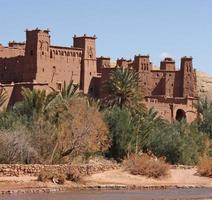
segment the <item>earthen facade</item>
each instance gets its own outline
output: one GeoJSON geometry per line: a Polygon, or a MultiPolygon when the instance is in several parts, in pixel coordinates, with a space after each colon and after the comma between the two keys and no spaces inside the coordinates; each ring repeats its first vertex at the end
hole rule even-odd
{"type": "MultiPolygon", "coordinates": [[[[1,85],[7,92],[8,97],[7,106],[13,105],[17,101],[21,100],[21,88],[24,87],[45,89],[50,91],[52,88],[60,90],[64,81],[68,82],[72,81],[80,86],[80,91],[86,94],[90,94],[96,97],[100,97],[102,93],[101,89],[104,81],[108,79],[112,70],[115,68],[111,66],[110,58],[104,57],[96,58],[96,35],[91,37],[86,35],[79,37],[73,36],[73,46],[68,47],[56,46],[51,45],[49,30],[44,30],[36,29],[34,30],[26,30],[26,42],[21,43],[13,41],[9,43],[8,47],[0,46],[0,81],[1,85]]],[[[185,57],[181,58],[181,65],[179,70],[176,69],[175,62],[172,58],[165,58],[160,64],[160,69],[153,69],[152,64],[148,55],[136,55],[133,60],[118,59],[115,65],[125,68],[133,68],[139,73],[140,79],[140,85],[145,98],[145,103],[147,107],[154,107],[162,116],[170,121],[184,117],[190,122],[196,118],[197,113],[194,104],[197,100],[196,81],[196,73],[192,63],[192,57],[185,57]]]]}

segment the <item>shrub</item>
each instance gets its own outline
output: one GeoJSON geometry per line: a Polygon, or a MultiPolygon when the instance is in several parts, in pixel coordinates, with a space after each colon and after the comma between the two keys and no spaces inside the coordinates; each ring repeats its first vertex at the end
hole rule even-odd
{"type": "Polygon", "coordinates": [[[64,184],[66,177],[64,173],[60,172],[57,170],[52,170],[44,169],[39,173],[38,177],[38,181],[46,182],[48,181],[52,181],[54,183],[60,184],[64,184]]]}
{"type": "Polygon", "coordinates": [[[136,155],[131,155],[128,159],[124,161],[124,168],[134,175],[143,175],[149,177],[158,178],[163,177],[169,175],[169,165],[162,159],[158,159],[150,156],[146,154],[144,154],[140,156],[136,155]]]}
{"type": "Polygon", "coordinates": [[[109,128],[111,140],[112,140],[112,144],[109,150],[109,155],[117,160],[120,160],[124,158],[128,153],[132,153],[133,151],[134,146],[133,129],[132,117],[130,113],[127,109],[121,109],[117,107],[114,107],[114,108],[105,112],[105,120],[107,123],[109,128]]]}
{"type": "Polygon", "coordinates": [[[77,169],[79,168],[70,167],[68,170],[67,174],[66,175],[66,179],[70,181],[77,182],[81,179],[81,175],[79,170],[77,169]]]}
{"type": "Polygon", "coordinates": [[[0,163],[9,164],[24,163],[26,164],[36,162],[37,159],[38,161],[38,155],[35,149],[31,146],[30,141],[29,134],[28,130],[19,128],[19,129],[12,131],[13,130],[4,131],[0,131],[0,144],[1,148],[0,155],[0,163]]]}
{"type": "Polygon", "coordinates": [[[158,157],[165,156],[168,162],[174,164],[192,165],[196,165],[201,157],[208,152],[206,141],[208,141],[207,136],[200,132],[195,124],[189,124],[184,121],[179,122],[175,122],[171,124],[167,124],[167,127],[157,127],[151,131],[152,133],[149,138],[149,143],[146,148],[150,150],[158,157]]]}
{"type": "Polygon", "coordinates": [[[197,166],[197,170],[199,174],[203,176],[212,177],[212,157],[207,157],[205,158],[200,160],[200,161],[197,166]]]}

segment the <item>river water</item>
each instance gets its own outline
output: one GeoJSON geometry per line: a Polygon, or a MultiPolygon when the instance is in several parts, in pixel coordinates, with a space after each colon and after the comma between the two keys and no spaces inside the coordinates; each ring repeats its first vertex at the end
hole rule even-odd
{"type": "Polygon", "coordinates": [[[155,190],[133,191],[80,191],[66,192],[50,193],[28,194],[18,194],[8,195],[1,197],[0,198],[2,200],[148,200],[152,199],[150,200],[156,199],[154,200],[169,199],[192,199],[203,198],[212,199],[212,188],[194,188],[190,189],[173,189],[155,190]]]}

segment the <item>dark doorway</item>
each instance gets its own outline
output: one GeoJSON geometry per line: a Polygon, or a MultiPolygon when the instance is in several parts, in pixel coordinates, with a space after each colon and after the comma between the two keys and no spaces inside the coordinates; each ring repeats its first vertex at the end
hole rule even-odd
{"type": "Polygon", "coordinates": [[[184,110],[180,109],[178,109],[176,113],[176,117],[174,118],[178,121],[181,121],[182,119],[186,119],[186,114],[184,110]]]}

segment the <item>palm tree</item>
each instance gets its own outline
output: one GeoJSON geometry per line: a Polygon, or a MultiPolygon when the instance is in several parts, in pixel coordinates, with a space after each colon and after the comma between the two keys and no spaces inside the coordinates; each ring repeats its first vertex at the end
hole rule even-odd
{"type": "Polygon", "coordinates": [[[51,107],[53,103],[54,97],[55,99],[56,93],[54,92],[52,92],[47,95],[45,90],[36,90],[34,89],[32,90],[28,88],[23,88],[21,93],[23,97],[23,101],[16,104],[15,103],[14,110],[17,112],[21,114],[25,114],[29,118],[38,118],[43,114],[47,114],[47,111],[50,110],[51,107]]]}
{"type": "Polygon", "coordinates": [[[7,95],[3,87],[0,91],[0,107],[4,104],[7,99],[7,95]]]}
{"type": "Polygon", "coordinates": [[[155,128],[161,127],[162,128],[166,126],[167,121],[166,121],[158,115],[158,113],[154,108],[150,108],[145,112],[140,112],[134,113],[133,121],[134,125],[135,151],[137,154],[138,152],[138,151],[143,149],[148,143],[150,135],[154,133],[155,128]]]}
{"type": "Polygon", "coordinates": [[[141,90],[139,90],[138,85],[139,78],[138,73],[131,69],[116,68],[114,71],[112,71],[111,75],[108,81],[106,81],[104,87],[103,87],[106,91],[107,96],[105,99],[106,106],[111,106],[113,107],[115,105],[121,108],[123,107],[132,108],[136,107],[140,104],[141,104],[142,99],[141,90]]]}
{"type": "Polygon", "coordinates": [[[69,102],[69,101],[77,96],[79,95],[76,93],[79,87],[78,84],[74,84],[72,80],[69,84],[66,84],[65,80],[63,86],[63,87],[61,91],[58,94],[60,99],[65,102],[69,102]]]}
{"type": "Polygon", "coordinates": [[[79,96],[79,92],[78,94],[77,91],[79,87],[79,85],[78,84],[74,84],[72,80],[68,85],[64,80],[64,82],[63,86],[61,90],[62,91],[56,91],[56,90],[52,88],[54,92],[55,94],[56,92],[56,95],[54,99],[54,103],[55,107],[59,107],[58,106],[61,108],[62,107],[65,109],[67,109],[68,105],[69,105],[70,101],[79,96]]]}

